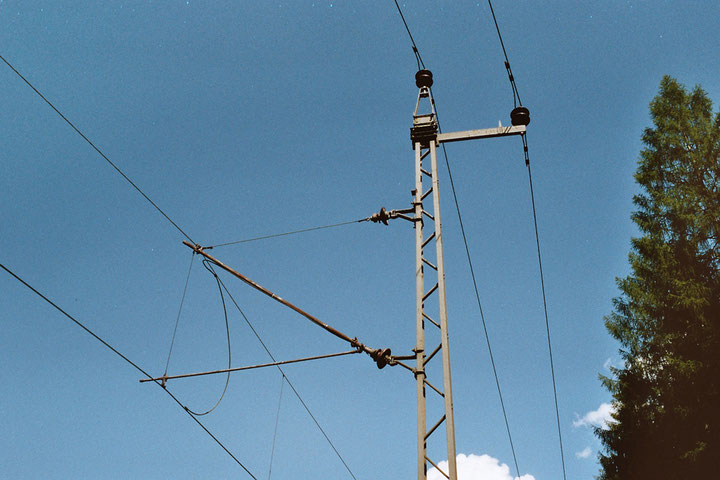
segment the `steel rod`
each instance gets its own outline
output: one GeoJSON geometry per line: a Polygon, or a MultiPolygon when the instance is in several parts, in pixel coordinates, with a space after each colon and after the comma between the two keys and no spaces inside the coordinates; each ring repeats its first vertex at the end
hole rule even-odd
{"type": "Polygon", "coordinates": [[[441,225],[440,199],[438,185],[438,171],[436,146],[435,142],[430,142],[431,162],[433,189],[433,210],[435,225],[436,243],[436,258],[437,266],[439,311],[441,331],[443,378],[446,424],[447,452],[449,476],[450,480],[457,480],[457,472],[454,418],[453,408],[451,374],[449,348],[449,339],[446,300],[445,273],[443,255],[443,239],[441,225]]]}
{"type": "Polygon", "coordinates": [[[526,132],[526,128],[523,124],[519,126],[501,126],[496,128],[471,130],[446,133],[441,133],[437,135],[437,142],[440,143],[487,138],[507,136],[517,135],[521,135],[526,132]]]}
{"type": "Polygon", "coordinates": [[[324,359],[348,355],[362,353],[357,350],[352,350],[350,351],[323,355],[290,360],[262,364],[225,369],[202,372],[177,375],[156,377],[157,378],[149,378],[139,379],[140,383],[160,381],[165,381],[175,379],[185,378],[224,373],[248,370],[252,369],[283,365],[315,360],[324,359]]]}
{"type": "Polygon", "coordinates": [[[426,374],[424,370],[425,345],[424,308],[422,298],[424,289],[423,249],[430,240],[424,241],[422,214],[423,210],[423,174],[427,173],[422,168],[422,160],[429,153],[429,149],[423,154],[421,142],[416,142],[414,146],[415,165],[414,216],[415,220],[416,252],[416,345],[415,349],[416,359],[416,366],[414,370],[416,381],[417,409],[417,480],[427,480],[427,474],[425,459],[427,452],[427,446],[424,438],[426,431],[426,403],[425,390],[426,374]]]}
{"type": "Polygon", "coordinates": [[[441,419],[426,433],[425,438],[425,439],[429,438],[436,429],[445,421],[446,417],[444,414],[441,419]]]}
{"type": "Polygon", "coordinates": [[[431,464],[444,476],[448,479],[450,479],[450,477],[434,462],[429,458],[426,456],[425,455],[425,460],[431,464]]]}
{"type": "Polygon", "coordinates": [[[356,338],[352,338],[332,327],[287,301],[277,295],[244,275],[236,271],[205,252],[201,246],[192,244],[183,240],[184,244],[226,271],[262,293],[293,310],[335,336],[349,343],[354,347],[360,349],[364,352],[370,354],[376,353],[375,349],[370,348],[359,342],[356,338]]]}

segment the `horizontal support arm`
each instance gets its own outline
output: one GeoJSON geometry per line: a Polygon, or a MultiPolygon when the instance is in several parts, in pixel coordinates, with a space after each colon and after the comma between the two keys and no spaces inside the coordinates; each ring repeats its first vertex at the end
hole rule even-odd
{"type": "Polygon", "coordinates": [[[348,355],[361,353],[358,349],[344,352],[290,360],[240,367],[218,370],[194,373],[169,376],[165,375],[160,377],[139,379],[140,383],[161,381],[163,385],[167,380],[185,378],[233,372],[283,365],[315,360],[330,358],[348,355]]]}
{"type": "Polygon", "coordinates": [[[437,136],[437,143],[444,143],[467,140],[517,135],[523,135],[526,131],[526,126],[521,125],[519,126],[503,126],[494,128],[462,131],[446,133],[439,133],[437,136]]]}

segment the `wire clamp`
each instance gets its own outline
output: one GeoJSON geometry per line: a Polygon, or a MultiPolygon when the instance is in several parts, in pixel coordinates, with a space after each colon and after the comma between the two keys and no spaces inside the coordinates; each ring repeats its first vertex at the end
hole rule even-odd
{"type": "Polygon", "coordinates": [[[406,213],[411,213],[415,210],[413,208],[400,210],[392,210],[388,211],[383,207],[381,207],[381,210],[370,217],[369,216],[369,220],[375,223],[383,223],[384,225],[388,225],[388,220],[399,218],[405,219],[412,222],[416,222],[416,219],[407,216],[406,213]]]}

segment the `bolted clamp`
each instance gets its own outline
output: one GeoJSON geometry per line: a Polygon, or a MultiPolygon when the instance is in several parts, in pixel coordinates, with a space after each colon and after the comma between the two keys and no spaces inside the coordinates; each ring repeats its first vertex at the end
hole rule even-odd
{"type": "Polygon", "coordinates": [[[407,216],[406,213],[411,213],[415,210],[411,208],[410,209],[394,210],[387,211],[384,207],[381,207],[381,210],[366,219],[375,223],[383,223],[384,225],[388,225],[388,220],[397,218],[401,218],[413,222],[415,221],[415,219],[407,216]]]}

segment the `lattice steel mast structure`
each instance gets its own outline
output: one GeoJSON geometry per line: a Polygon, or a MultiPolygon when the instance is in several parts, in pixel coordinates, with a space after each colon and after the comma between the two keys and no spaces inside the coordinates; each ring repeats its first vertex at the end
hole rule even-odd
{"type": "Polygon", "coordinates": [[[450,480],[457,480],[456,454],[447,311],[442,229],[438,180],[437,148],[442,143],[447,142],[514,135],[524,135],[529,119],[529,111],[523,107],[516,108],[511,114],[513,126],[445,133],[440,133],[431,88],[433,81],[432,73],[428,70],[420,70],[415,74],[416,84],[419,89],[411,130],[411,137],[414,153],[414,169],[415,188],[412,192],[416,243],[416,345],[414,349],[416,364],[414,370],[417,386],[417,468],[418,480],[427,480],[427,463],[431,464],[450,480]],[[448,472],[444,472],[428,456],[427,440],[445,423],[448,466],[448,472]],[[427,423],[428,415],[426,386],[442,399],[442,416],[428,429],[427,423]],[[429,381],[427,368],[439,352],[442,363],[442,389],[429,381]],[[439,337],[426,331],[426,320],[434,327],[433,332],[439,332],[439,337]],[[424,202],[432,194],[432,211],[427,210],[424,202]],[[423,177],[429,177],[430,187],[423,192],[423,177]],[[429,267],[427,278],[431,287],[426,291],[425,266],[429,267]],[[426,344],[431,342],[430,337],[435,338],[430,345],[433,350],[427,355],[426,344]],[[426,167],[428,156],[430,161],[429,171],[426,167]],[[434,308],[428,308],[432,299],[434,308]],[[430,315],[437,315],[436,320],[430,315]],[[423,113],[423,105],[427,105],[423,113]],[[425,219],[430,221],[425,225],[425,219]]]}
{"type": "Polygon", "coordinates": [[[354,350],[331,354],[257,365],[170,376],[166,373],[156,378],[140,379],[141,382],[156,382],[165,387],[167,380],[231,372],[334,357],[356,353],[367,353],[376,363],[378,368],[400,365],[414,374],[416,380],[417,400],[417,468],[418,480],[427,480],[428,462],[450,480],[457,480],[455,436],[450,361],[442,230],[438,178],[437,148],[441,143],[476,139],[520,135],[524,138],[529,119],[529,110],[521,105],[511,112],[512,126],[444,133],[440,132],[431,89],[433,79],[431,71],[422,69],[415,74],[416,85],[419,89],[411,130],[411,139],[414,152],[414,173],[415,187],[412,191],[412,208],[387,211],[383,208],[365,220],[387,224],[389,219],[402,218],[413,223],[416,237],[416,344],[412,351],[414,355],[394,356],[389,348],[372,348],[332,327],[206,253],[210,248],[184,241],[185,245],[212,263],[259,291],[298,313],[329,333],[349,343],[354,350]],[[428,439],[445,424],[448,465],[448,472],[444,472],[428,455],[428,439]],[[428,404],[438,413],[433,424],[428,430],[428,404]],[[435,403],[426,401],[426,387],[430,388],[440,401],[435,403]],[[432,376],[442,376],[442,384],[429,381],[429,368],[433,369],[432,376]],[[428,280],[431,287],[426,291],[425,266],[429,267],[428,280]],[[430,186],[423,191],[423,177],[428,177],[430,186]],[[431,363],[439,354],[441,359],[441,368],[434,367],[438,362],[431,363]],[[414,368],[402,362],[411,359],[417,361],[414,368]],[[432,194],[432,206],[425,207],[425,201],[432,194]],[[429,333],[425,328],[427,320],[432,326],[429,333]],[[426,344],[430,344],[432,351],[426,353],[426,344]],[[427,170],[428,156],[430,164],[427,170]]]}

